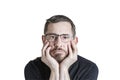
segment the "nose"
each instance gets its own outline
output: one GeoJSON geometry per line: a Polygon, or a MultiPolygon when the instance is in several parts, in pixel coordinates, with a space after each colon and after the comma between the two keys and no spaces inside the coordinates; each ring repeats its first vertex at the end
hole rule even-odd
{"type": "Polygon", "coordinates": [[[61,47],[62,46],[62,42],[60,36],[58,36],[55,42],[55,46],[57,47],[61,47]]]}

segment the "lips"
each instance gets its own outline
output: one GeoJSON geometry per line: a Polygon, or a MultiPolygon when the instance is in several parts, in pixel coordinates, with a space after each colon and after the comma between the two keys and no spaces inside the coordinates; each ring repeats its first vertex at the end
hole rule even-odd
{"type": "Polygon", "coordinates": [[[65,52],[62,50],[56,50],[55,49],[54,54],[61,54],[65,52]]]}
{"type": "Polygon", "coordinates": [[[64,49],[60,48],[53,48],[52,50],[51,48],[50,54],[51,52],[51,56],[55,57],[56,56],[60,56],[68,54],[67,53],[64,49]]]}

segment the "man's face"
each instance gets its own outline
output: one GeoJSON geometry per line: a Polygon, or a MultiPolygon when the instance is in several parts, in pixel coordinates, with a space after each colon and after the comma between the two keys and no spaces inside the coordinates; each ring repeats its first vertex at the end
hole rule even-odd
{"type": "Polygon", "coordinates": [[[68,54],[68,44],[70,44],[70,40],[74,39],[73,38],[73,36],[71,28],[71,24],[68,22],[60,22],[56,23],[50,23],[48,26],[48,28],[46,34],[48,35],[44,36],[44,41],[43,42],[47,41],[46,40],[51,44],[48,46],[51,46],[50,55],[54,58],[59,62],[60,62],[66,58],[68,54]]]}

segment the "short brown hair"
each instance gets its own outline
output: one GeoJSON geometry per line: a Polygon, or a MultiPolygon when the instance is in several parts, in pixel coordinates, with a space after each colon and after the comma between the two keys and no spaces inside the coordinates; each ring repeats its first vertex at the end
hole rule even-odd
{"type": "Polygon", "coordinates": [[[66,16],[62,15],[55,15],[53,16],[46,20],[46,21],[44,29],[44,35],[47,31],[48,25],[51,23],[55,23],[63,21],[69,22],[70,23],[72,27],[73,37],[75,37],[76,33],[75,26],[72,20],[66,16]]]}

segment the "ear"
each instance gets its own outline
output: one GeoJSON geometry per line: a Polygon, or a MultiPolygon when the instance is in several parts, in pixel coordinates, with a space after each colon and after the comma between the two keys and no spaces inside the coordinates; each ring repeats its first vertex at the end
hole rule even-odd
{"type": "Polygon", "coordinates": [[[75,43],[76,45],[78,42],[78,37],[75,37],[73,40],[75,43]]]}
{"type": "Polygon", "coordinates": [[[44,45],[46,40],[44,35],[42,35],[42,41],[44,45]]]}

